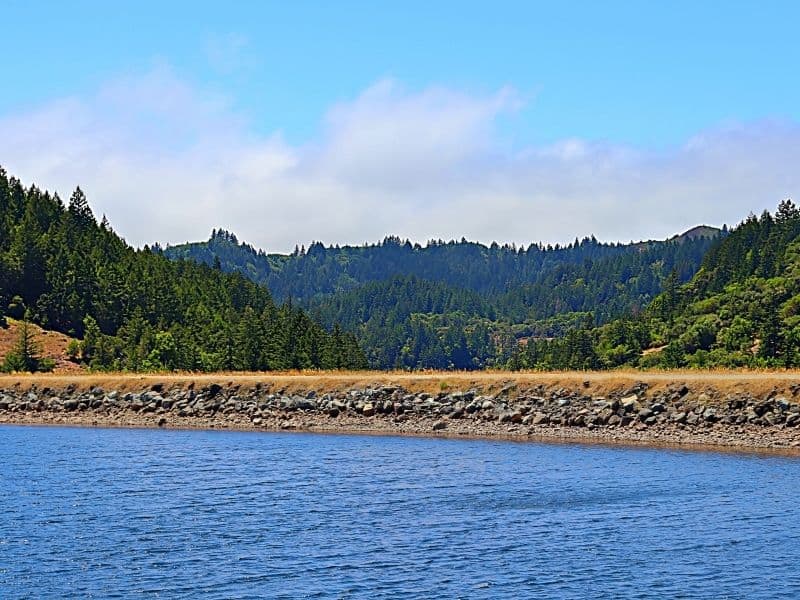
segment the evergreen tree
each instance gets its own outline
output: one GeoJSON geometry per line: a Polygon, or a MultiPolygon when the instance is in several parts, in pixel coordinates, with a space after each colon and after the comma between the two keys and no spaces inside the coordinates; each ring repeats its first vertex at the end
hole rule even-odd
{"type": "Polygon", "coordinates": [[[51,370],[53,365],[51,361],[43,360],[40,355],[42,350],[41,344],[36,341],[35,336],[35,332],[29,321],[29,313],[27,313],[24,319],[19,323],[17,340],[11,351],[6,355],[2,369],[8,372],[36,372],[42,370],[51,370]]]}
{"type": "MultiPolygon", "coordinates": [[[[170,261],[158,245],[136,251],[115,234],[107,220],[97,224],[81,188],[74,191],[66,208],[59,198],[33,186],[28,190],[0,169],[0,266],[0,305],[11,318],[21,318],[28,307],[32,322],[82,339],[79,350],[73,343],[73,357],[94,369],[156,370],[278,369],[296,365],[306,368],[320,368],[329,332],[295,306],[285,313],[277,310],[268,290],[238,274],[188,261],[170,261]]],[[[217,230],[215,239],[221,244],[239,244],[234,234],[217,230]]]]}
{"type": "Polygon", "coordinates": [[[78,225],[83,227],[95,224],[95,220],[87,199],[80,187],[77,187],[71,196],[69,201],[68,208],[69,213],[78,225]]]}

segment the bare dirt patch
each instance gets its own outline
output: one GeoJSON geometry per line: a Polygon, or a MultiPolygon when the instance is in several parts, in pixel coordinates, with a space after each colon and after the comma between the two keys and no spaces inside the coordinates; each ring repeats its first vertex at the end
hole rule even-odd
{"type": "MultiPolygon", "coordinates": [[[[66,349],[72,338],[59,332],[45,330],[36,325],[32,324],[30,326],[35,333],[35,340],[40,345],[42,357],[52,359],[55,363],[54,374],[65,374],[70,373],[74,374],[84,372],[84,368],[68,359],[66,349]]],[[[0,329],[0,364],[4,360],[5,356],[12,350],[18,338],[20,325],[18,321],[8,319],[9,327],[0,329]]]]}

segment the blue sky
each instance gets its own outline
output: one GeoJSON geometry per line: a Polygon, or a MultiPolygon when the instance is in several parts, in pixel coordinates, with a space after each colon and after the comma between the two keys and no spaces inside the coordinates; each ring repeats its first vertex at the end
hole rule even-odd
{"type": "Polygon", "coordinates": [[[752,164],[794,153],[800,106],[798,4],[790,2],[401,2],[104,2],[34,3],[11,0],[4,4],[4,27],[0,42],[5,84],[0,99],[0,122],[17,137],[0,142],[0,164],[23,177],[66,192],[80,182],[90,197],[134,243],[204,237],[212,225],[237,228],[243,237],[273,250],[312,240],[360,242],[394,232],[420,240],[429,237],[557,241],[592,232],[611,240],[658,236],[700,220],[733,222],[795,193],[797,181],[789,166],[752,164]],[[171,176],[168,193],[149,189],[155,226],[145,230],[136,217],[148,204],[124,192],[139,167],[139,178],[171,176]],[[193,176],[218,168],[218,178],[207,182],[215,196],[200,198],[206,218],[179,225],[155,212],[181,214],[198,191],[193,176]],[[553,208],[561,203],[582,213],[595,210],[584,219],[562,219],[553,208]],[[661,217],[653,207],[675,197],[678,208],[661,217]],[[731,172],[745,169],[747,180],[721,185],[731,172]],[[487,222],[481,211],[498,204],[498,222],[487,222]],[[438,212],[414,219],[409,213],[435,204],[438,212]],[[280,200],[299,205],[296,213],[273,209],[280,200]],[[266,231],[265,220],[279,217],[280,234],[266,231]],[[530,228],[511,222],[515,214],[530,219],[530,228]],[[470,210],[476,213],[465,220],[447,218],[470,210]],[[419,171],[420,187],[404,184],[419,171]],[[445,122],[428,140],[431,122],[445,122]],[[648,177],[654,200],[639,181],[648,177]],[[317,223],[302,212],[324,213],[317,223]],[[42,156],[42,147],[58,147],[51,156],[42,156]],[[364,139],[364,131],[379,131],[376,139],[364,139]],[[397,165],[393,164],[393,147],[401,148],[397,165]]]}

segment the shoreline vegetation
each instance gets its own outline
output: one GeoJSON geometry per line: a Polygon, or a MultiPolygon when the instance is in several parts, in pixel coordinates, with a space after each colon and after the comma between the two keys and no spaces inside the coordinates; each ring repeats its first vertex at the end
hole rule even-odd
{"type": "Polygon", "coordinates": [[[168,374],[0,375],[0,425],[26,425],[237,430],[422,436],[520,441],[579,443],[773,453],[800,455],[800,371],[710,371],[509,373],[505,372],[359,372],[308,372],[282,373],[168,374]]]}

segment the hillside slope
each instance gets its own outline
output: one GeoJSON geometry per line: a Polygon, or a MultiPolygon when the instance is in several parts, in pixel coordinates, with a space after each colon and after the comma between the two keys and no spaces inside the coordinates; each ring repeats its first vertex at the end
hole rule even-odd
{"type": "Polygon", "coordinates": [[[365,359],[353,336],[321,327],[297,306],[275,304],[268,290],[236,273],[226,273],[194,262],[169,260],[148,248],[134,250],[116,235],[105,219],[98,224],[82,191],[77,187],[66,207],[59,197],[32,186],[27,188],[0,168],[0,311],[18,319],[26,315],[42,327],[82,339],[81,356],[92,368],[126,370],[265,370],[295,368],[364,367],[365,359]]]}
{"type": "Polygon", "coordinates": [[[800,365],[800,210],[788,199],[780,204],[775,215],[765,211],[760,217],[750,216],[726,236],[713,244],[704,258],[697,274],[683,286],[675,277],[665,282],[664,290],[638,317],[615,321],[595,329],[587,328],[573,332],[564,339],[531,343],[516,357],[519,367],[546,369],[573,368],[606,368],[625,364],[646,367],[690,367],[699,368],[722,367],[795,367],[800,365]]]}
{"type": "MultiPolygon", "coordinates": [[[[67,348],[73,338],[58,332],[45,330],[34,324],[29,325],[34,332],[34,343],[38,346],[40,358],[51,360],[54,364],[53,373],[60,374],[80,373],[86,370],[86,367],[68,359],[67,348]]],[[[7,327],[0,327],[0,362],[13,349],[19,337],[20,322],[13,319],[7,319],[7,327]]]]}
{"type": "Polygon", "coordinates": [[[518,340],[561,335],[578,323],[604,324],[625,314],[639,312],[661,291],[663,283],[672,274],[682,283],[693,277],[704,255],[720,231],[703,226],[669,240],[609,245],[588,237],[563,247],[530,244],[527,248],[460,242],[431,241],[425,247],[390,236],[377,244],[354,247],[327,247],[317,242],[290,255],[269,255],[239,241],[234,234],[216,229],[208,241],[169,247],[163,253],[172,259],[190,259],[244,275],[268,286],[276,297],[291,297],[329,327],[341,322],[343,328],[356,334],[373,366],[381,368],[476,368],[505,365],[513,354],[518,340]]]}

